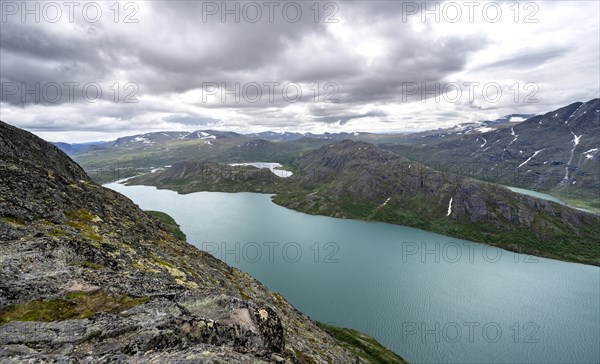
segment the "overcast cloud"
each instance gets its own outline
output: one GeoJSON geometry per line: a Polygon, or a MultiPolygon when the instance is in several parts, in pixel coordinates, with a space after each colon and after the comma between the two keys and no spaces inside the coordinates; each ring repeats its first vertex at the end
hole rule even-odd
{"type": "Polygon", "coordinates": [[[0,77],[1,85],[0,120],[32,131],[49,140],[76,141],[104,140],[147,131],[211,129],[251,132],[268,130],[325,132],[350,131],[407,131],[445,127],[468,121],[491,119],[510,113],[541,113],[570,103],[599,97],[600,77],[600,4],[595,1],[520,2],[517,8],[513,2],[427,2],[427,9],[419,9],[421,2],[360,1],[344,2],[227,2],[228,14],[222,2],[160,1],[76,3],[70,20],[67,3],[28,2],[25,10],[21,2],[2,0],[0,26],[0,77]]]}

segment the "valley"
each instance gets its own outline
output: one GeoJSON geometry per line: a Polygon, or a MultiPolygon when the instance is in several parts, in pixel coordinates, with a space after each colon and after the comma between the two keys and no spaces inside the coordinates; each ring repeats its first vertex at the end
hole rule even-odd
{"type": "MultiPolygon", "coordinates": [[[[132,311],[139,322],[151,307],[209,305],[203,310],[171,314],[169,321],[186,322],[199,333],[189,336],[185,327],[167,326],[178,338],[161,343],[157,359],[185,355],[207,359],[192,349],[204,344],[204,351],[233,362],[268,356],[272,361],[316,361],[324,357],[334,361],[405,362],[397,353],[413,361],[441,361],[449,355],[461,362],[483,360],[491,353],[482,346],[447,345],[440,347],[410,341],[415,320],[437,324],[431,311],[422,317],[420,307],[396,312],[393,305],[413,306],[420,293],[411,277],[431,275],[425,292],[443,292],[443,276],[453,269],[452,282],[466,282],[474,269],[490,283],[497,276],[521,274],[532,279],[575,271],[579,281],[595,287],[595,271],[600,264],[600,214],[571,207],[550,196],[539,198],[534,191],[507,188],[497,183],[515,181],[496,177],[491,181],[473,168],[463,171],[429,166],[417,142],[425,138],[446,157],[445,147],[460,151],[455,144],[482,143],[476,148],[502,143],[486,133],[509,134],[515,142],[517,133],[539,116],[513,124],[511,117],[492,123],[486,122],[443,131],[414,134],[341,133],[317,136],[268,133],[257,139],[255,135],[211,131],[154,133],[122,138],[114,142],[73,147],[60,144],[83,168],[42,141],[3,124],[3,168],[11,171],[3,182],[1,233],[7,242],[22,241],[36,254],[48,254],[45,247],[58,245],[71,256],[66,279],[75,280],[75,286],[55,286],[43,278],[23,284],[33,293],[5,301],[0,328],[20,335],[28,329],[25,320],[48,322],[44,329],[68,330],[62,322],[68,319],[88,320],[100,311],[120,323],[119,310],[132,311]],[[302,264],[293,265],[285,253],[278,263],[242,259],[228,260],[240,242],[254,246],[260,242],[297,248],[306,253],[302,264]],[[264,341],[249,347],[239,347],[239,338],[196,328],[198,318],[235,331],[248,323],[238,321],[238,307],[246,307],[258,328],[236,334],[264,341]],[[345,276],[353,277],[352,286],[368,296],[350,311],[338,312],[355,290],[343,283],[345,276]],[[136,291],[126,280],[114,286],[122,271],[161,283],[153,288],[147,283],[136,291]],[[391,321],[388,327],[369,310],[368,321],[358,320],[367,301],[391,321]],[[261,329],[262,302],[272,309],[278,320],[261,329]],[[151,211],[142,213],[129,201],[93,183],[103,183],[151,211]],[[358,279],[351,271],[362,266],[376,281],[358,279]],[[315,322],[291,308],[286,299],[323,323],[315,322]],[[284,234],[266,227],[283,218],[284,234]],[[409,293],[407,301],[389,300],[382,290],[395,297],[409,293]],[[315,292],[328,299],[327,305],[311,299],[315,292]],[[51,310],[66,305],[75,305],[57,316],[51,310]],[[46,203],[48,192],[61,197],[51,205],[46,203]],[[340,287],[314,282],[325,276],[340,287]],[[398,274],[410,277],[397,287],[398,274]],[[301,284],[296,277],[304,276],[316,275],[301,284]],[[311,255],[320,266],[306,265],[311,255]],[[364,330],[386,346],[355,330],[364,330]],[[460,255],[448,256],[449,249],[459,249],[460,255]],[[490,247],[500,259],[488,257],[490,247]],[[302,222],[307,218],[333,220],[302,222]],[[250,277],[256,277],[270,288],[264,287],[250,277]],[[23,181],[35,188],[23,190],[23,181]],[[209,277],[197,273],[211,271],[209,277]],[[251,217],[267,220],[247,221],[251,217]],[[187,239],[192,245],[180,245],[187,239]]],[[[572,165],[579,147],[586,149],[595,141],[577,135],[571,148],[558,149],[557,154],[566,154],[566,176],[558,183],[586,197],[597,187],[592,165],[599,163],[595,154],[588,150],[583,164],[572,165]]],[[[546,288],[531,295],[533,307],[541,301],[561,308],[559,313],[578,305],[577,319],[592,338],[594,329],[583,317],[591,312],[587,302],[597,300],[597,292],[583,289],[584,303],[545,297],[546,288]]],[[[115,332],[105,351],[107,355],[140,354],[129,346],[132,339],[115,332]]],[[[508,341],[496,347],[494,356],[535,361],[540,352],[516,350],[508,341]]],[[[535,315],[549,308],[540,307],[519,317],[517,324],[538,330],[549,323],[535,315]]],[[[492,316],[482,310],[476,319],[510,330],[513,318],[492,316]]],[[[516,172],[543,153],[536,150],[532,156],[513,158],[516,172]]],[[[447,302],[446,319],[462,320],[450,312],[463,310],[462,302],[447,302]]],[[[549,177],[561,164],[540,164],[549,168],[535,175],[549,177]]],[[[18,340],[4,342],[10,355],[17,355],[12,346],[31,344],[18,340]]],[[[161,340],[149,333],[134,344],[148,347],[148,341],[161,340]]],[[[546,344],[563,340],[554,325],[546,344]]],[[[506,287],[486,293],[507,300],[506,287]]],[[[599,354],[582,349],[582,362],[599,354]]],[[[17,263],[19,252],[10,250],[6,258],[17,263]]],[[[490,165],[481,155],[474,154],[476,163],[490,165]]],[[[60,268],[65,264],[59,256],[52,258],[60,268]]],[[[52,340],[39,345],[47,352],[52,340]]],[[[14,277],[7,277],[8,285],[18,284],[14,277]]],[[[464,292],[482,292],[467,285],[464,292]]],[[[517,289],[532,292],[528,283],[517,289]]],[[[75,330],[91,326],[85,320],[75,330]]],[[[65,348],[76,358],[81,352],[65,348]]],[[[565,316],[554,317],[561,326],[565,316]]],[[[92,335],[82,340],[93,345],[92,335]]],[[[594,208],[593,198],[585,206],[594,208]]]]}
{"type": "Polygon", "coordinates": [[[600,310],[596,304],[600,296],[596,288],[600,282],[597,266],[565,262],[512,252],[500,248],[400,225],[305,214],[274,204],[268,194],[201,192],[182,194],[166,189],[158,190],[154,187],[111,183],[106,186],[126,196],[144,209],[165,211],[177,220],[191,244],[232,266],[251,275],[293,304],[297,309],[317,321],[367,333],[411,363],[464,362],[485,362],[491,357],[510,362],[593,362],[600,354],[594,343],[600,310]],[[502,337],[491,336],[494,329],[502,329],[502,337]],[[491,327],[489,337],[484,334],[484,326],[491,327]],[[520,330],[518,340],[511,328],[520,330]],[[573,351],[562,351],[562,347],[570,347],[573,351]],[[423,337],[424,329],[432,333],[423,337]]]}
{"type": "Polygon", "coordinates": [[[73,156],[96,182],[104,183],[127,178],[127,184],[142,184],[188,193],[202,191],[229,192],[253,192],[275,194],[275,203],[306,213],[386,222],[414,227],[538,256],[596,265],[600,265],[600,221],[596,204],[600,182],[600,160],[592,148],[600,144],[597,112],[600,108],[600,100],[596,99],[585,103],[576,103],[552,112],[524,119],[527,115],[511,115],[497,121],[467,124],[452,129],[412,134],[341,133],[337,134],[262,133],[245,135],[231,132],[201,131],[190,133],[155,133],[118,139],[110,148],[98,148],[73,156]],[[550,193],[582,210],[577,210],[563,204],[512,192],[498,183],[550,193]],[[286,178],[276,175],[272,169],[255,167],[247,163],[262,162],[280,163],[292,175],[286,178]],[[584,156],[573,163],[575,150],[584,156]],[[570,139],[579,133],[577,144],[570,139]],[[548,137],[535,137],[542,132],[548,137]],[[552,161],[540,163],[540,158],[552,161]]]}
{"type": "Polygon", "coordinates": [[[468,240],[481,242],[523,253],[596,265],[600,265],[600,246],[596,239],[600,234],[600,216],[570,208],[560,204],[512,192],[504,187],[437,171],[364,142],[341,141],[307,153],[292,163],[294,174],[287,178],[278,177],[268,170],[249,167],[242,168],[220,164],[190,161],[178,163],[162,171],[134,177],[126,181],[127,185],[142,184],[184,193],[204,191],[227,192],[253,192],[275,194],[273,202],[305,213],[385,222],[414,227],[468,240]]]}
{"type": "Polygon", "coordinates": [[[300,1],[136,1],[62,2],[0,1],[0,364],[498,364],[600,364],[600,1],[594,1],[300,1]]]}

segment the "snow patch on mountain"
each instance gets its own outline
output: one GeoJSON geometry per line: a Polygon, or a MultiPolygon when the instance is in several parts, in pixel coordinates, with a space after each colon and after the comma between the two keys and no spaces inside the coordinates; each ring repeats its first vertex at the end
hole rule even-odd
{"type": "Polygon", "coordinates": [[[598,148],[593,148],[589,150],[582,153],[586,158],[587,159],[593,159],[594,157],[594,156],[598,150],[598,148]]]}
{"type": "Polygon", "coordinates": [[[228,165],[233,166],[252,166],[260,169],[264,168],[268,168],[271,172],[280,177],[286,178],[292,176],[293,172],[282,169],[282,165],[278,163],[264,162],[253,162],[251,163],[232,163],[228,165]]]}
{"type": "Polygon", "coordinates": [[[515,137],[514,138],[508,145],[510,146],[511,145],[517,140],[518,136],[515,132],[513,127],[511,127],[511,135],[515,137]]]}
{"type": "Polygon", "coordinates": [[[145,144],[152,144],[152,142],[146,138],[142,136],[139,136],[132,139],[131,138],[131,142],[143,142],[145,144]]]}
{"type": "Polygon", "coordinates": [[[520,164],[517,168],[517,169],[521,167],[526,164],[539,153],[544,150],[542,149],[537,151],[535,153],[524,162],[520,164]]]}
{"type": "Polygon", "coordinates": [[[584,104],[582,103],[570,116],[566,119],[565,124],[568,124],[569,120],[573,117],[582,106],[586,104],[584,104]]]}
{"type": "Polygon", "coordinates": [[[481,133],[484,133],[489,132],[497,129],[489,127],[482,126],[484,127],[480,127],[474,130],[477,131],[481,133]]]}
{"type": "Polygon", "coordinates": [[[580,140],[583,135],[577,136],[572,130],[571,133],[572,134],[574,138],[572,142],[573,142],[573,146],[570,153],[570,157],[565,168],[565,175],[562,181],[561,180],[561,184],[564,184],[568,183],[569,179],[569,165],[571,165],[572,160],[574,156],[574,152],[578,144],[579,144],[580,140]]]}

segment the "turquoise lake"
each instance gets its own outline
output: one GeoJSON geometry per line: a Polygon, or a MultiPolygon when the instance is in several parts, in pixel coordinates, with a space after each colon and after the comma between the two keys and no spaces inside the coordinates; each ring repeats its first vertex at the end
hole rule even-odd
{"type": "Polygon", "coordinates": [[[570,205],[558,198],[554,196],[547,194],[531,190],[519,188],[518,187],[504,186],[512,191],[518,193],[550,201],[554,202],[574,208],[578,210],[596,214],[597,213],[591,210],[570,205]]]}
{"type": "Polygon", "coordinates": [[[600,363],[600,267],[565,262],[522,255],[487,246],[403,226],[307,215],[272,204],[269,195],[246,193],[225,193],[203,192],[184,195],[145,186],[127,186],[114,183],[106,185],[130,198],[143,209],[164,211],[176,219],[191,244],[252,275],[271,289],[280,293],[299,310],[316,320],[365,332],[413,363],[524,363],[600,363]]]}

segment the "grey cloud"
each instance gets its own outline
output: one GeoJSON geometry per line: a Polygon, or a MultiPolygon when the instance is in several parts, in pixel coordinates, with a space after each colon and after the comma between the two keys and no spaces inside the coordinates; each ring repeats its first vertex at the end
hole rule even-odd
{"type": "MultiPolygon", "coordinates": [[[[348,98],[361,100],[360,87],[353,87],[353,76],[367,73],[369,80],[360,77],[355,83],[371,82],[375,88],[381,83],[383,93],[398,90],[385,84],[399,81],[389,72],[410,74],[411,80],[420,78],[424,68],[433,77],[440,76],[438,71],[455,70],[454,61],[445,53],[442,59],[436,55],[430,59],[423,58],[422,51],[431,49],[425,39],[420,39],[410,33],[405,24],[390,23],[388,28],[397,30],[392,36],[398,46],[390,50],[391,56],[381,65],[369,70],[359,58],[325,32],[323,22],[315,23],[304,3],[304,15],[299,23],[290,23],[279,19],[273,23],[264,21],[254,24],[229,22],[225,23],[215,20],[204,23],[200,21],[201,5],[193,2],[154,2],[142,4],[161,16],[150,19],[141,19],[141,24],[128,24],[124,33],[113,32],[106,24],[93,25],[96,34],[63,38],[47,28],[12,22],[2,36],[3,63],[17,65],[21,59],[35,57],[37,65],[30,62],[27,73],[19,72],[19,67],[6,67],[3,73],[15,81],[29,84],[35,81],[50,82],[57,80],[111,82],[109,78],[119,71],[131,75],[129,80],[138,83],[142,93],[158,94],[173,92],[183,92],[201,87],[203,82],[246,82],[250,80],[307,82],[326,81],[336,82],[353,94],[348,98]],[[298,54],[298,47],[309,38],[327,39],[327,45],[317,54],[298,54]],[[61,66],[47,66],[60,61],[61,66]],[[140,32],[148,32],[142,39],[140,32]]],[[[384,2],[375,4],[371,8],[383,8],[378,13],[391,21],[400,17],[400,8],[384,2]]],[[[339,17],[352,12],[355,5],[360,11],[365,5],[343,3],[339,17]]],[[[461,45],[472,44],[467,38],[460,46],[453,42],[459,56],[461,45]]]]}
{"type": "Polygon", "coordinates": [[[564,56],[569,52],[569,48],[565,46],[557,46],[551,49],[540,49],[530,50],[526,53],[522,52],[515,54],[509,58],[499,60],[485,64],[477,69],[480,70],[501,68],[510,69],[523,69],[525,70],[532,67],[537,67],[554,59],[564,56]]]}
{"type": "Polygon", "coordinates": [[[383,117],[387,116],[387,113],[380,111],[373,111],[368,113],[356,114],[328,115],[312,115],[313,120],[323,123],[337,123],[341,125],[347,124],[350,120],[363,118],[370,117],[383,117]]]}
{"type": "Polygon", "coordinates": [[[202,126],[213,125],[221,121],[218,119],[201,117],[197,117],[186,115],[184,116],[174,115],[164,118],[165,121],[172,122],[180,124],[195,126],[202,126]]]}
{"type": "MultiPolygon", "coordinates": [[[[80,21],[68,26],[68,32],[58,24],[31,24],[13,20],[2,24],[0,35],[0,83],[23,83],[30,89],[34,83],[64,82],[100,83],[104,101],[100,108],[81,99],[81,86],[75,89],[76,98],[72,104],[65,98],[55,103],[24,100],[18,95],[2,98],[6,106],[21,107],[24,114],[34,106],[46,105],[49,112],[36,114],[37,121],[28,121],[27,126],[58,130],[141,129],[164,125],[211,125],[288,128],[308,123],[330,125],[367,117],[386,119],[389,115],[378,109],[381,105],[410,103],[419,100],[425,87],[431,89],[436,82],[443,86],[449,76],[463,72],[492,69],[506,71],[530,68],[549,60],[561,60],[571,49],[569,45],[540,49],[506,58],[490,60],[478,69],[468,69],[472,54],[486,48],[493,42],[485,34],[441,35],[433,33],[428,25],[418,32],[403,20],[403,2],[381,1],[337,2],[339,25],[354,30],[364,30],[371,38],[361,39],[366,45],[381,46],[379,54],[361,54],[351,38],[343,38],[324,22],[315,22],[309,8],[314,2],[301,2],[304,16],[296,23],[285,22],[279,15],[272,24],[264,18],[258,23],[222,21],[214,17],[202,23],[202,3],[188,1],[140,2],[139,24],[114,24],[107,10],[107,21],[91,24],[80,21]],[[204,82],[226,82],[230,88],[234,83],[267,82],[301,82],[305,97],[293,107],[277,93],[273,103],[266,96],[258,103],[245,102],[205,103],[188,95],[183,102],[182,93],[200,89],[204,82]],[[116,81],[137,83],[140,102],[133,104],[112,103],[111,85],[116,81]],[[333,82],[338,88],[335,98],[339,99],[339,104],[314,103],[309,86],[315,83],[333,82]],[[69,106],[70,115],[57,115],[52,109],[69,106]],[[224,120],[211,113],[226,110],[232,119],[224,120]],[[405,86],[417,85],[416,95],[406,95],[405,86]],[[99,119],[115,120],[112,125],[99,119]]],[[[476,112],[482,105],[455,105],[456,112],[433,114],[429,117],[458,118],[466,112],[476,112]]],[[[484,109],[505,109],[515,105],[497,104],[484,109]]],[[[425,114],[414,117],[427,119],[425,114]]],[[[321,89],[320,97],[328,93],[321,89]]]]}

